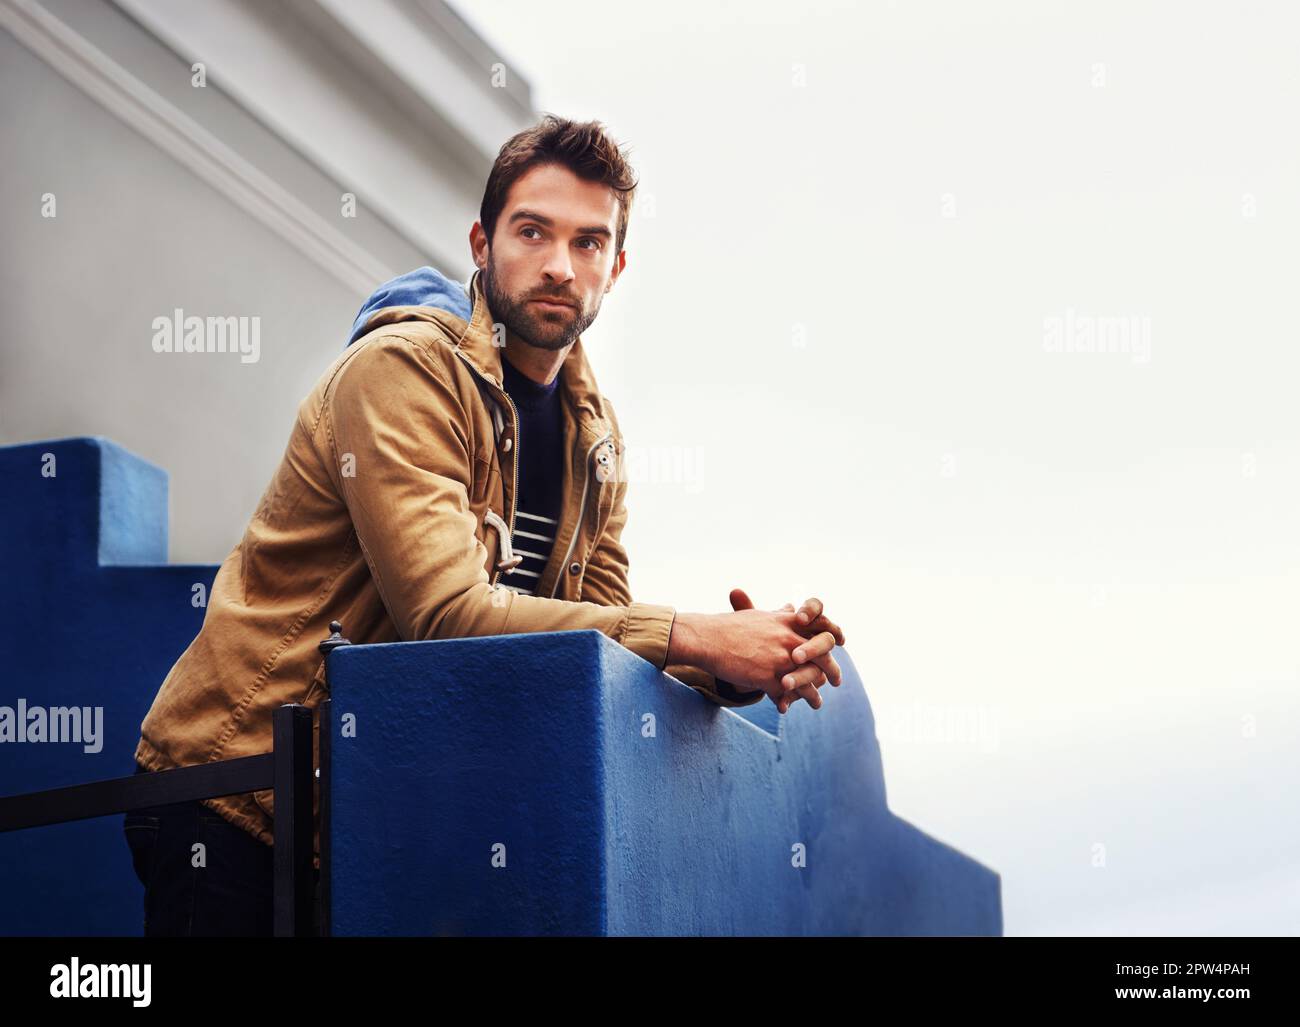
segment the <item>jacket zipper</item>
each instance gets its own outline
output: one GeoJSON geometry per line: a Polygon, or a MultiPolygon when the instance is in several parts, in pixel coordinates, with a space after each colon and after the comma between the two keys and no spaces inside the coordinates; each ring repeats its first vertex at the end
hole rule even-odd
{"type": "MultiPolygon", "coordinates": [[[[515,522],[515,514],[518,503],[518,470],[520,447],[520,433],[519,420],[516,408],[511,397],[502,389],[502,393],[509,403],[513,419],[512,468],[511,508],[509,512],[509,527],[508,534],[509,544],[513,547],[513,537],[515,522]]],[[[499,568],[494,568],[494,577],[492,582],[493,588],[502,572],[499,568]]]]}
{"type": "Polygon", "coordinates": [[[567,566],[579,533],[581,529],[587,503],[591,462],[593,454],[597,448],[608,440],[612,434],[612,429],[595,442],[588,450],[584,464],[584,478],[582,496],[580,503],[579,514],[566,553],[558,568],[550,597],[554,598],[561,577],[567,570],[567,566]]]}

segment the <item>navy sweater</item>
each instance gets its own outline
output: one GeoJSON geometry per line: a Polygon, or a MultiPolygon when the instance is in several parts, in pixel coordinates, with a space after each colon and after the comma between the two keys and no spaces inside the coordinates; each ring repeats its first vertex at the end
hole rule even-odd
{"type": "Polygon", "coordinates": [[[524,560],[513,572],[502,577],[500,583],[517,591],[532,595],[551,554],[561,512],[564,447],[559,374],[549,385],[540,385],[516,369],[502,351],[503,385],[518,411],[519,427],[516,443],[519,473],[515,523],[511,541],[514,552],[524,560]]]}

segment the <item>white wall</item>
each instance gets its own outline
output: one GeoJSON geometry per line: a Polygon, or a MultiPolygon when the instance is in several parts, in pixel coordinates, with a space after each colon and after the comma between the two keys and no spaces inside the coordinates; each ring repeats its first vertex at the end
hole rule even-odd
{"type": "Polygon", "coordinates": [[[1300,15],[1293,4],[942,2],[667,2],[614,14],[600,0],[571,0],[560,17],[526,0],[471,5],[478,26],[523,61],[543,110],[602,119],[631,150],[646,200],[630,226],[627,267],[590,332],[592,357],[631,446],[703,453],[700,474],[631,483],[627,534],[635,595],[692,609],[720,609],[736,584],[770,607],[819,593],[839,615],[878,716],[891,808],[1002,873],[1007,933],[1295,933],[1300,920],[1300,760],[1300,669],[1295,638],[1300,602],[1300,328],[1295,297],[1300,261],[1300,86],[1294,54],[1300,15]],[[1151,359],[1045,350],[1044,319],[1076,313],[1148,317],[1151,359]]]}

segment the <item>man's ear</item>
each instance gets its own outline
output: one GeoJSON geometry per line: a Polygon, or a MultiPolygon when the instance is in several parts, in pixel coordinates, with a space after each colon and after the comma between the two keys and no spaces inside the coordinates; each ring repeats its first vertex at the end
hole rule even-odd
{"type": "Polygon", "coordinates": [[[615,259],[612,267],[609,281],[604,292],[607,294],[612,289],[615,282],[624,269],[626,262],[626,249],[619,251],[615,259]]]}
{"type": "Polygon", "coordinates": [[[476,220],[471,227],[469,237],[472,257],[476,266],[482,271],[486,266],[490,250],[488,238],[480,222],[476,220]]]}

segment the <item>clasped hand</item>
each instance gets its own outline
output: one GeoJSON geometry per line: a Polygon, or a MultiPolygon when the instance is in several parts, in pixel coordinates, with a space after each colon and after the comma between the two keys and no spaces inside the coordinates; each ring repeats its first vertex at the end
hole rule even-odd
{"type": "MultiPolygon", "coordinates": [[[[732,684],[739,692],[761,690],[774,702],[781,714],[786,713],[792,703],[802,698],[817,710],[823,704],[818,688],[828,680],[836,687],[843,681],[841,671],[831,652],[836,645],[844,646],[845,638],[840,627],[825,616],[823,602],[816,597],[807,599],[797,610],[789,603],[772,613],[779,614],[778,621],[788,632],[779,642],[789,656],[787,661],[776,660],[777,671],[756,686],[737,682],[732,684]]],[[[737,612],[754,609],[752,601],[742,589],[734,588],[729,596],[732,609],[737,612]]]]}

